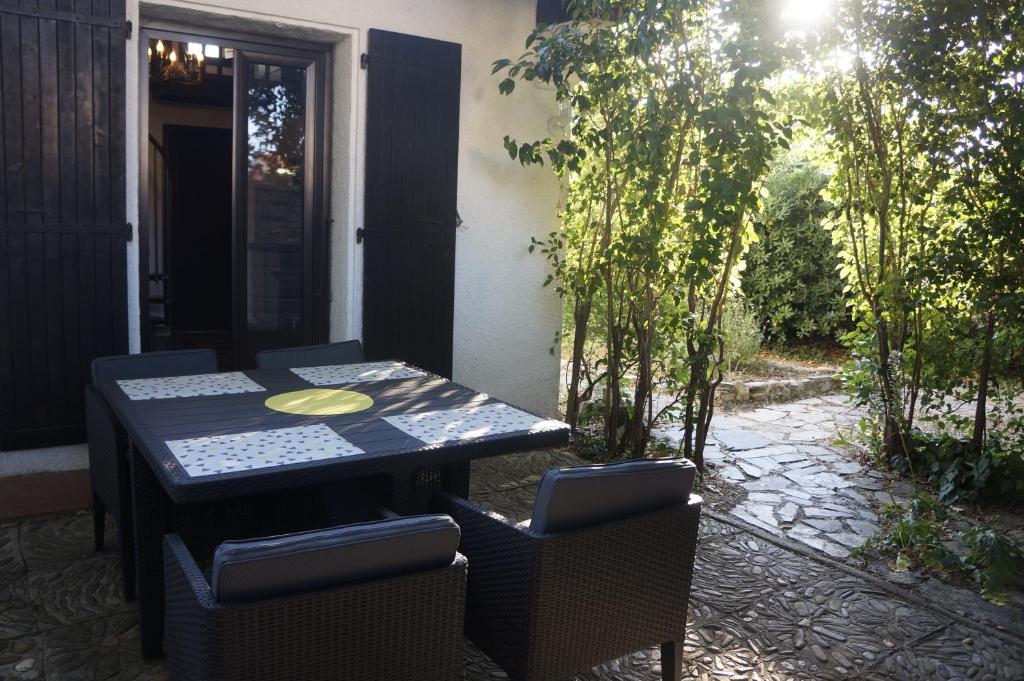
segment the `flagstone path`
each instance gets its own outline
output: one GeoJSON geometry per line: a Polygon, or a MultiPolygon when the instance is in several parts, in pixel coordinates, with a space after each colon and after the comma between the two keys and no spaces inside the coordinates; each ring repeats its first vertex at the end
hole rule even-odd
{"type": "MultiPolygon", "coordinates": [[[[881,503],[904,502],[913,494],[914,485],[878,471],[870,470],[854,459],[847,449],[833,445],[842,427],[849,427],[860,417],[843,396],[829,395],[716,416],[712,423],[712,438],[704,457],[722,479],[741,485],[749,495],[729,512],[737,518],[774,534],[787,537],[834,558],[845,559],[878,529],[876,510],[881,503]]],[[[678,443],[682,438],[681,428],[658,431],[660,436],[678,443]]]]}
{"type": "MultiPolygon", "coordinates": [[[[917,571],[894,573],[881,560],[867,566],[851,556],[851,551],[860,546],[878,530],[878,509],[885,503],[906,503],[916,491],[913,482],[863,465],[851,448],[837,443],[837,439],[860,419],[861,414],[843,395],[828,395],[715,415],[704,458],[715,475],[746,490],[746,497],[727,512],[730,516],[777,537],[788,539],[816,552],[855,567],[865,568],[907,588],[914,587],[922,597],[946,603],[955,612],[1024,636],[1024,593],[1010,593],[1011,606],[998,607],[983,599],[975,590],[956,586],[917,571]]],[[[1024,521],[1013,517],[1011,527],[1001,528],[1014,542],[1024,543],[1024,521]]],[[[667,428],[655,434],[678,445],[683,439],[682,428],[667,428]]]]}

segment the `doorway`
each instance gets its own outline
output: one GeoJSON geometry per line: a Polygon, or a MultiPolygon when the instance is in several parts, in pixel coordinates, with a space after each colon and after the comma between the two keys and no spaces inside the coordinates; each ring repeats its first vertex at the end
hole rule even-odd
{"type": "Polygon", "coordinates": [[[202,347],[215,348],[221,368],[249,368],[259,350],[324,342],[327,328],[327,240],[325,200],[327,47],[255,42],[237,36],[200,34],[174,27],[144,28],[143,120],[148,127],[149,145],[142,158],[144,224],[140,230],[140,264],[144,350],[169,350],[202,347]]]}

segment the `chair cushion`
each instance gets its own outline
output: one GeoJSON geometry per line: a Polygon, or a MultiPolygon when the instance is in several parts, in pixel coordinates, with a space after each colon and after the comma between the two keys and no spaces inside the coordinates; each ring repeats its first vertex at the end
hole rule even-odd
{"type": "Polygon", "coordinates": [[[223,603],[260,598],[316,588],[337,586],[346,583],[445,567],[452,563],[460,540],[460,529],[451,517],[444,515],[427,515],[367,522],[320,530],[242,541],[227,541],[218,546],[214,555],[211,583],[214,596],[223,603]]]}
{"type": "Polygon", "coordinates": [[[99,381],[113,379],[130,379],[214,373],[218,371],[217,359],[214,351],[209,349],[152,352],[139,354],[101,357],[94,359],[91,366],[92,384],[96,385],[99,381]]]}
{"type": "Polygon", "coordinates": [[[687,502],[695,477],[696,468],[690,461],[680,459],[641,459],[609,464],[579,466],[547,470],[541,480],[530,524],[531,530],[536,533],[550,533],[571,530],[680,504],[687,502]]]}
{"type": "Polygon", "coordinates": [[[257,369],[274,369],[319,366],[346,364],[364,361],[364,355],[360,341],[356,340],[350,340],[337,343],[262,351],[256,354],[257,369]]]}

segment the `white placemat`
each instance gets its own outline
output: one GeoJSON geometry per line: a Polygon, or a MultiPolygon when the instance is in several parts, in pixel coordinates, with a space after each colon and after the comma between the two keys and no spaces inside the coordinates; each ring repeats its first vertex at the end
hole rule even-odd
{"type": "Polygon", "coordinates": [[[118,380],[117,384],[130,400],[146,400],[261,392],[266,390],[241,372],[224,372],[226,373],[203,374],[169,377],[118,380]]]}
{"type": "Polygon", "coordinates": [[[409,367],[399,362],[391,361],[383,361],[338,365],[296,368],[290,369],[293,373],[311,384],[319,386],[413,378],[427,376],[424,372],[409,367]]]}
{"type": "Polygon", "coordinates": [[[237,471],[272,467],[360,454],[364,451],[357,447],[325,425],[315,425],[168,441],[167,446],[191,477],[220,474],[237,471]]]}
{"type": "Polygon", "coordinates": [[[505,404],[488,404],[479,406],[384,417],[387,422],[411,436],[429,444],[436,444],[456,440],[464,440],[511,432],[530,432],[554,429],[565,426],[561,422],[537,417],[505,404]]]}

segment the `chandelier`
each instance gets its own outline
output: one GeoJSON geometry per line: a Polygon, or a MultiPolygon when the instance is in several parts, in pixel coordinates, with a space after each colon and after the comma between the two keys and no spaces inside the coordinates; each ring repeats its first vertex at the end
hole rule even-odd
{"type": "Polygon", "coordinates": [[[147,52],[151,77],[166,81],[171,81],[189,85],[196,85],[202,82],[204,54],[203,45],[196,43],[190,43],[186,46],[182,43],[170,42],[166,46],[162,40],[157,40],[155,47],[148,47],[147,52]]]}

